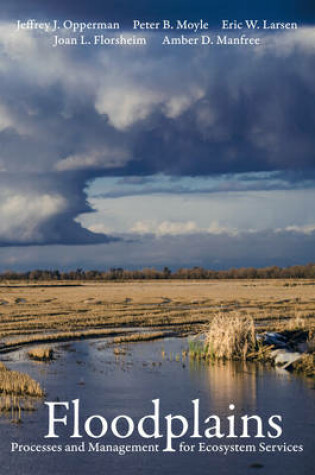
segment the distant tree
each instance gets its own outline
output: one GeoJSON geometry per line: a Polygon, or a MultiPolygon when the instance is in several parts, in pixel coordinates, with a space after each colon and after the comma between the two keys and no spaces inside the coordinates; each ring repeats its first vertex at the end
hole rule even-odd
{"type": "Polygon", "coordinates": [[[166,266],[165,266],[163,270],[163,277],[164,279],[168,279],[170,278],[172,273],[170,269],[166,266]]]}

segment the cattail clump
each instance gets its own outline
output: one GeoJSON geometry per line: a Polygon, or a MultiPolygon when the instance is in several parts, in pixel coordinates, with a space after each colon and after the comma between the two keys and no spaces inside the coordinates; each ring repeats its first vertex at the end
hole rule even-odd
{"type": "Polygon", "coordinates": [[[206,334],[206,345],[209,356],[221,359],[246,359],[247,355],[256,350],[256,341],[254,323],[253,317],[243,316],[237,313],[228,315],[218,314],[213,319],[206,334]]]}
{"type": "Polygon", "coordinates": [[[17,371],[12,371],[6,368],[2,362],[0,365],[0,393],[5,394],[14,395],[29,396],[42,397],[44,393],[39,383],[37,382],[28,375],[17,371]]]}
{"type": "Polygon", "coordinates": [[[28,351],[28,356],[32,359],[39,361],[49,361],[53,359],[53,351],[51,348],[35,347],[37,348],[32,348],[32,349],[28,351]]]}

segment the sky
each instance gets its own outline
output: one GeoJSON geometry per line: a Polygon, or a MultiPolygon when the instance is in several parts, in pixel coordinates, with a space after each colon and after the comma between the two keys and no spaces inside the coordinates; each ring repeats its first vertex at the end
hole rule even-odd
{"type": "MultiPolygon", "coordinates": [[[[233,267],[301,264],[315,261],[315,25],[315,8],[310,1],[197,1],[192,2],[138,1],[45,2],[37,0],[4,0],[0,20],[0,271],[45,268],[73,269],[78,267],[105,269],[116,266],[132,269],[151,266],[190,267],[195,265],[219,269],[233,267]],[[30,18],[41,20],[121,21],[122,31],[113,34],[134,34],[130,30],[131,19],[207,19],[213,34],[218,34],[221,19],[266,19],[270,21],[297,21],[298,30],[260,32],[263,44],[258,47],[163,47],[160,42],[165,33],[158,31],[141,33],[148,45],[139,47],[52,47],[52,35],[30,31],[16,31],[16,21],[30,18]]],[[[67,36],[62,29],[58,35],[67,36]]]]}

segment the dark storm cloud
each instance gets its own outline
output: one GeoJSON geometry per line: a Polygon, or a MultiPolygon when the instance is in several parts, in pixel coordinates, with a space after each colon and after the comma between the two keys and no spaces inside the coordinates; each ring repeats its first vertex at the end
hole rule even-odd
{"type": "Polygon", "coordinates": [[[297,183],[314,177],[315,155],[315,137],[313,130],[315,119],[315,90],[313,75],[315,66],[314,29],[301,29],[297,33],[266,36],[265,45],[258,52],[251,49],[162,49],[153,45],[140,51],[121,49],[90,50],[90,55],[74,48],[50,49],[44,39],[33,38],[25,33],[8,38],[11,26],[3,23],[0,33],[3,49],[0,77],[0,141],[1,145],[0,164],[2,187],[0,191],[0,240],[1,244],[90,243],[109,239],[80,228],[74,220],[79,213],[91,211],[86,201],[85,185],[97,176],[144,177],[161,173],[173,176],[213,176],[221,174],[281,170],[297,183]]]}
{"type": "Polygon", "coordinates": [[[153,176],[131,176],[120,178],[113,177],[104,179],[100,182],[96,181],[93,186],[89,189],[89,194],[91,198],[116,198],[130,196],[139,196],[159,194],[178,195],[208,194],[230,191],[238,192],[288,190],[286,191],[299,190],[315,189],[315,179],[307,173],[300,171],[298,172],[286,171],[277,172],[273,172],[233,174],[224,174],[217,176],[188,177],[188,180],[182,177],[161,175],[153,176]],[[107,191],[98,192],[102,188],[107,191]]]}
{"type": "Polygon", "coordinates": [[[161,268],[166,265],[174,269],[181,267],[201,266],[205,268],[222,269],[237,267],[264,267],[270,265],[276,265],[283,266],[315,262],[315,233],[304,234],[300,232],[286,231],[279,232],[266,231],[258,233],[242,233],[237,237],[233,237],[226,234],[215,235],[205,234],[174,236],[166,236],[158,238],[148,235],[136,240],[131,236],[130,240],[114,242],[106,244],[65,247],[58,246],[0,249],[0,271],[8,269],[23,271],[32,268],[35,261],[38,268],[58,268],[67,270],[79,267],[87,269],[96,268],[102,270],[110,267],[137,268],[155,266],[161,268]]]}
{"type": "Polygon", "coordinates": [[[104,2],[104,0],[81,1],[65,0],[46,1],[38,0],[4,0],[2,4],[2,15],[8,18],[39,16],[54,17],[68,16],[83,19],[117,18],[123,23],[128,25],[129,21],[140,16],[145,19],[169,18],[173,19],[187,17],[191,19],[207,18],[212,24],[216,24],[223,18],[239,19],[244,18],[272,18],[279,20],[303,21],[307,23],[314,21],[314,3],[310,0],[266,0],[262,2],[258,0],[245,0],[241,2],[233,0],[189,0],[184,2],[180,0],[169,1],[165,0],[137,0],[132,2],[128,0],[112,0],[104,2]]]}
{"type": "Polygon", "coordinates": [[[126,169],[127,173],[137,172],[150,174],[161,172],[177,175],[206,175],[233,172],[249,172],[296,169],[313,169],[315,162],[314,148],[315,138],[313,131],[315,120],[315,101],[314,86],[308,83],[307,75],[315,68],[315,56],[305,57],[304,61],[295,52],[288,57],[275,57],[271,54],[261,58],[250,57],[251,54],[241,55],[234,62],[231,54],[226,54],[224,64],[220,64],[212,79],[210,76],[204,97],[197,101],[176,120],[155,113],[141,128],[134,131],[134,153],[139,160],[129,163],[126,169]]]}

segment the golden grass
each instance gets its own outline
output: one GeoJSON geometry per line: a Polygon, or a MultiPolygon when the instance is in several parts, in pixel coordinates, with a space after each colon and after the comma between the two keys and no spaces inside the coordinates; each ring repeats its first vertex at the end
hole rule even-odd
{"type": "Polygon", "coordinates": [[[126,353],[126,349],[122,348],[116,348],[118,347],[114,348],[113,352],[116,356],[125,355],[126,353]]]}
{"type": "MultiPolygon", "coordinates": [[[[220,280],[200,281],[152,281],[88,283],[80,282],[80,286],[54,284],[50,282],[31,285],[20,282],[8,282],[0,287],[0,306],[0,352],[10,351],[24,345],[45,344],[84,338],[115,337],[119,338],[118,342],[133,342],[153,339],[151,335],[157,334],[156,339],[174,333],[181,335],[196,334],[208,330],[211,322],[218,324],[218,315],[227,317],[226,334],[225,338],[228,343],[224,349],[223,341],[215,333],[220,334],[218,327],[212,326],[212,340],[219,342],[221,349],[217,351],[217,355],[234,355],[239,358],[244,358],[244,354],[250,354],[252,341],[246,335],[246,331],[250,334],[253,322],[260,332],[267,330],[281,331],[302,328],[310,332],[315,329],[315,280],[220,280]],[[233,350],[228,349],[234,333],[233,321],[236,314],[244,320],[246,329],[245,334],[238,328],[240,341],[245,338],[243,348],[236,343],[233,350]],[[150,333],[139,332],[144,328],[150,328],[150,333]],[[229,334],[229,325],[232,329],[229,334]]],[[[195,345],[194,351],[198,358],[205,357],[204,350],[195,345]]],[[[261,359],[265,358],[265,348],[258,348],[261,359]]],[[[207,350],[209,354],[214,351],[209,344],[207,350]]]]}
{"type": "Polygon", "coordinates": [[[138,333],[119,337],[115,337],[113,340],[114,343],[139,342],[148,341],[151,341],[157,339],[163,338],[170,335],[169,333],[161,332],[155,332],[153,333],[138,333]]]}
{"type": "Polygon", "coordinates": [[[35,347],[28,351],[28,356],[32,359],[38,361],[49,361],[53,359],[53,352],[52,348],[39,347],[35,347]]]}
{"type": "Polygon", "coordinates": [[[255,328],[253,318],[236,313],[232,315],[217,314],[213,319],[206,334],[206,340],[205,342],[208,355],[214,358],[223,359],[246,359],[249,354],[256,350],[256,345],[255,328]]]}
{"type": "Polygon", "coordinates": [[[286,325],[286,329],[291,330],[304,329],[308,328],[308,322],[307,318],[302,315],[299,312],[297,315],[288,320],[287,324],[286,325]]]}
{"type": "MultiPolygon", "coordinates": [[[[192,344],[190,348],[190,356],[196,359],[204,359],[249,360],[266,362],[268,361],[274,364],[272,353],[275,347],[273,344],[269,345],[260,344],[256,339],[255,323],[253,318],[236,312],[232,315],[218,314],[212,320],[206,333],[204,343],[197,341],[192,344]]],[[[315,376],[315,335],[314,330],[310,329],[304,319],[299,316],[282,325],[282,333],[288,340],[288,347],[297,350],[300,344],[305,345],[305,349],[306,353],[298,360],[290,366],[290,369],[298,373],[302,373],[306,376],[315,376]]]]}
{"type": "Polygon", "coordinates": [[[0,365],[0,393],[6,395],[29,396],[42,397],[44,393],[38,382],[37,382],[28,375],[17,371],[12,371],[6,368],[6,367],[2,362],[0,365]]]}
{"type": "Polygon", "coordinates": [[[47,286],[43,283],[39,286],[13,283],[0,286],[0,301],[6,301],[5,305],[0,305],[0,339],[5,351],[24,344],[46,343],[86,338],[121,335],[125,328],[151,328],[153,332],[168,331],[197,333],[208,325],[218,312],[232,316],[236,310],[243,316],[250,315],[261,328],[279,329],[299,314],[305,321],[307,328],[315,327],[315,300],[314,293],[315,281],[292,281],[270,280],[243,280],[217,281],[155,281],[115,283],[81,283],[79,287],[54,285],[50,281],[47,286]]]}
{"type": "Polygon", "coordinates": [[[301,373],[309,377],[315,377],[315,352],[311,352],[313,353],[304,354],[301,359],[292,364],[294,372],[301,373]]]}
{"type": "Polygon", "coordinates": [[[32,335],[11,339],[6,341],[3,350],[15,348],[24,345],[36,343],[47,342],[53,343],[54,342],[59,342],[79,339],[90,338],[94,338],[106,336],[112,336],[117,334],[121,334],[121,330],[110,330],[108,329],[104,330],[98,329],[100,330],[88,330],[77,332],[64,332],[49,334],[40,334],[32,335]]]}

